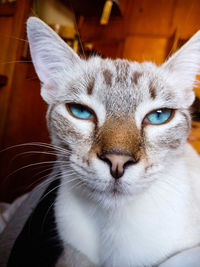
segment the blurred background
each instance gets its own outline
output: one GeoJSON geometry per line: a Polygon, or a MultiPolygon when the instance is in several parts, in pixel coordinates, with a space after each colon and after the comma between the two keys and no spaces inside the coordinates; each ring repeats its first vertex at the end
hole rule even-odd
{"type": "MultiPolygon", "coordinates": [[[[124,58],[137,61],[152,60],[159,64],[163,62],[168,56],[184,44],[194,33],[200,29],[200,0],[194,0],[84,0],[16,0],[0,0],[0,151],[0,201],[11,201],[22,194],[30,190],[43,179],[44,179],[52,167],[55,159],[45,145],[32,143],[33,142],[50,143],[45,120],[46,105],[40,97],[40,84],[31,62],[25,27],[27,18],[31,15],[39,17],[53,28],[80,56],[87,57],[98,54],[103,57],[118,58],[124,58]]],[[[193,115],[193,126],[189,141],[200,154],[200,105],[197,99],[192,109],[193,115]]],[[[196,95],[200,98],[200,89],[195,88],[196,95]]]]}

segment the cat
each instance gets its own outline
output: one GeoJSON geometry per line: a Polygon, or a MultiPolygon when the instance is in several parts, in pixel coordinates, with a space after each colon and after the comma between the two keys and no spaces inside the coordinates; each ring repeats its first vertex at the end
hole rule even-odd
{"type": "Polygon", "coordinates": [[[47,122],[52,144],[60,148],[57,157],[57,163],[62,176],[54,207],[57,229],[59,236],[63,243],[64,251],[56,266],[102,266],[106,267],[175,266],[200,266],[200,194],[200,157],[187,142],[191,126],[191,119],[189,109],[195,98],[193,90],[196,75],[200,66],[200,32],[196,33],[185,45],[162,64],[158,66],[151,62],[138,63],[122,59],[103,59],[97,55],[86,60],[79,57],[54,31],[38,18],[32,17],[26,22],[32,60],[41,83],[41,96],[48,105],[47,122]]]}

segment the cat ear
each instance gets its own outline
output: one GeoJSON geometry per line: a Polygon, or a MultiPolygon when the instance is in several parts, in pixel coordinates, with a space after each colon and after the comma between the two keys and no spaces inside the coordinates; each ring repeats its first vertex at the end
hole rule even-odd
{"type": "Polygon", "coordinates": [[[195,87],[196,80],[196,76],[200,68],[200,31],[198,31],[190,40],[175,53],[161,66],[165,69],[168,70],[169,74],[173,79],[174,87],[177,93],[185,97],[183,100],[188,107],[193,103],[195,96],[193,90],[194,85],[195,87]]]}
{"type": "Polygon", "coordinates": [[[52,29],[39,19],[35,17],[30,17],[27,22],[27,32],[30,48],[32,60],[36,70],[38,76],[43,85],[41,90],[41,94],[44,99],[47,103],[53,102],[63,78],[70,72],[74,65],[80,62],[81,60],[75,52],[55,33],[52,29]]]}

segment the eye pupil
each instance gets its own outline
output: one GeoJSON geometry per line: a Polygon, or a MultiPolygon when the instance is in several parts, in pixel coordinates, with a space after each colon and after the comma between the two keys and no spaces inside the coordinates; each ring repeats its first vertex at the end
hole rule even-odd
{"type": "Polygon", "coordinates": [[[163,111],[159,110],[157,111],[156,111],[158,119],[161,117],[162,113],[162,112],[163,111]]]}

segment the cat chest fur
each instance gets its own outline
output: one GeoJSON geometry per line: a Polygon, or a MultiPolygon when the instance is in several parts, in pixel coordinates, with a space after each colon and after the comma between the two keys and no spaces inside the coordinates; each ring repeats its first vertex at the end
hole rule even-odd
{"type": "Polygon", "coordinates": [[[200,216],[194,218],[190,211],[191,209],[199,214],[199,211],[190,195],[189,189],[185,186],[186,180],[179,177],[180,195],[174,194],[173,190],[167,187],[163,190],[162,199],[156,187],[152,187],[152,190],[142,196],[136,196],[135,200],[125,206],[116,208],[116,210],[106,210],[96,206],[86,199],[82,198],[77,192],[69,192],[64,184],[59,190],[56,205],[56,214],[58,230],[65,244],[69,244],[85,255],[97,266],[128,266],[150,266],[160,263],[173,254],[188,248],[195,246],[199,243],[200,229],[200,216]],[[182,198],[184,193],[184,202],[182,198]]]}

